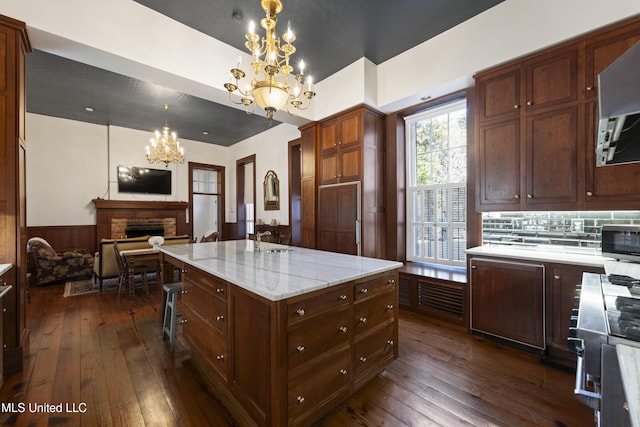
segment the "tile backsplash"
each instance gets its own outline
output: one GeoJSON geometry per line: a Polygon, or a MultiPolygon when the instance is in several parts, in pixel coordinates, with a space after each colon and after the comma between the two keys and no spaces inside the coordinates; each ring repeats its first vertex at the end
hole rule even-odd
{"type": "Polygon", "coordinates": [[[557,212],[499,212],[483,213],[483,244],[494,243],[528,246],[543,245],[554,245],[572,248],[590,248],[596,250],[601,249],[601,228],[603,224],[640,224],[640,211],[583,211],[557,212]]]}

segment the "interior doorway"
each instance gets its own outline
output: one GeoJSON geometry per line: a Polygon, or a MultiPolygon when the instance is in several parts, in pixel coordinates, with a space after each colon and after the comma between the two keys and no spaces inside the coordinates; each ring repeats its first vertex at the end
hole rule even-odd
{"type": "Polygon", "coordinates": [[[255,233],[255,224],[256,206],[255,189],[256,185],[255,180],[256,169],[255,162],[256,157],[255,154],[236,161],[236,180],[237,238],[244,239],[247,235],[255,233]]]}
{"type": "Polygon", "coordinates": [[[189,174],[191,182],[189,194],[190,203],[189,220],[192,227],[192,238],[198,240],[214,231],[218,232],[221,239],[223,239],[223,225],[225,221],[224,198],[224,184],[225,168],[221,166],[189,162],[189,174]]]}

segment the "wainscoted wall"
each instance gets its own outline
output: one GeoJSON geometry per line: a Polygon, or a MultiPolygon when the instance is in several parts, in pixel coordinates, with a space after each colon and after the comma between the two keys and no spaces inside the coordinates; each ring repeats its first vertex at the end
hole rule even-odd
{"type": "Polygon", "coordinates": [[[96,248],[96,225],[70,225],[68,226],[36,226],[27,228],[27,234],[28,238],[36,237],[40,237],[46,240],[57,252],[79,248],[85,248],[94,251],[96,248]]]}
{"type": "Polygon", "coordinates": [[[497,243],[519,245],[534,245],[545,244],[584,248],[601,249],[601,229],[603,224],[640,224],[640,211],[593,211],[587,212],[575,211],[573,212],[524,212],[484,213],[482,222],[483,234],[483,243],[497,243]]]}

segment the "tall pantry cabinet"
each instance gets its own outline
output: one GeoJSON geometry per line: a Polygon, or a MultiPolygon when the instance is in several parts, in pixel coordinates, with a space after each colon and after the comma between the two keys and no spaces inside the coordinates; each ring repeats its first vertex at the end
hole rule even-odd
{"type": "Polygon", "coordinates": [[[22,362],[23,344],[28,344],[28,331],[26,327],[26,298],[27,294],[26,261],[26,202],[25,159],[26,148],[25,135],[25,56],[31,49],[24,23],[4,16],[0,17],[0,176],[0,263],[15,265],[4,278],[7,284],[12,286],[12,290],[3,298],[2,324],[4,365],[3,370],[4,374],[22,370],[22,362]]]}

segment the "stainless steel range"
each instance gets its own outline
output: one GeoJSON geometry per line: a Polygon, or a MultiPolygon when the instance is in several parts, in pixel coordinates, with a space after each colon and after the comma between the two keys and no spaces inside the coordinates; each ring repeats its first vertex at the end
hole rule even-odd
{"type": "Polygon", "coordinates": [[[602,275],[585,273],[578,294],[579,303],[575,315],[572,319],[572,326],[569,348],[578,354],[575,394],[585,403],[595,410],[596,424],[600,426],[632,426],[628,404],[622,384],[622,378],[615,346],[619,344],[640,348],[640,281],[631,277],[619,275],[602,275]]]}

